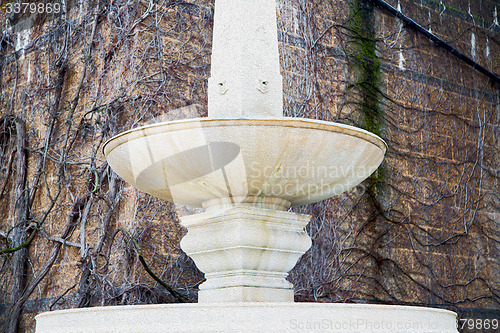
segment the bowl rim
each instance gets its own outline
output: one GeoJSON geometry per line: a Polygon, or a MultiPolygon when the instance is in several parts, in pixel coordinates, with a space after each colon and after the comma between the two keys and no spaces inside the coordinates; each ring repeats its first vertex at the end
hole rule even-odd
{"type": "Polygon", "coordinates": [[[122,144],[131,140],[151,135],[165,133],[165,127],[171,127],[167,132],[171,132],[195,128],[227,127],[244,126],[269,127],[287,127],[322,130],[329,132],[335,132],[353,136],[366,140],[380,148],[385,153],[388,146],[385,141],[375,134],[363,129],[356,127],[339,123],[306,118],[296,118],[292,117],[274,118],[213,118],[201,117],[168,121],[137,127],[120,133],[107,140],[103,146],[103,152],[106,157],[114,149],[122,144]]]}

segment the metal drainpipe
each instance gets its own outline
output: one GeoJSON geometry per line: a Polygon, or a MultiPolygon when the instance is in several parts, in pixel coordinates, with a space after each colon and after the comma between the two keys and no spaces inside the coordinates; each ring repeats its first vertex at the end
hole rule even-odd
{"type": "Polygon", "coordinates": [[[415,30],[421,33],[428,38],[438,46],[443,48],[455,56],[483,74],[489,77],[492,81],[496,83],[500,83],[500,77],[496,74],[490,71],[456,49],[455,48],[424,28],[420,25],[386,2],[382,0],[371,0],[373,4],[382,9],[388,12],[399,19],[404,22],[404,24],[410,28],[415,30]]]}

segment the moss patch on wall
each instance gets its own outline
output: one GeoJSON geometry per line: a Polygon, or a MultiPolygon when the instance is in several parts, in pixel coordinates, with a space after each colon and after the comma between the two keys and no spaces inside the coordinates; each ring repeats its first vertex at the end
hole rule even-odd
{"type": "MultiPolygon", "coordinates": [[[[357,104],[361,113],[362,119],[361,127],[377,135],[381,136],[381,127],[382,119],[380,103],[381,93],[380,89],[381,81],[381,62],[377,54],[377,49],[374,23],[374,8],[371,1],[363,0],[351,0],[349,7],[349,20],[348,26],[350,38],[347,52],[350,60],[352,73],[349,88],[354,94],[355,98],[355,104],[357,104]]],[[[383,169],[379,168],[370,178],[377,184],[383,177],[383,169]]]]}
{"type": "Polygon", "coordinates": [[[379,104],[380,92],[379,88],[380,82],[380,68],[381,64],[376,52],[376,46],[375,33],[373,23],[373,5],[370,1],[362,0],[353,0],[350,4],[350,18],[349,22],[350,36],[350,46],[348,50],[349,55],[353,72],[352,82],[349,88],[356,92],[358,96],[358,101],[363,118],[363,125],[365,129],[375,134],[380,135],[380,108],[379,104]]]}

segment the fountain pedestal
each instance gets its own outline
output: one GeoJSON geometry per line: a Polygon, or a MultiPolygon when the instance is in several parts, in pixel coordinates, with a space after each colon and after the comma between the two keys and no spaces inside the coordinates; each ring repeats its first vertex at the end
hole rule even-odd
{"type": "Polygon", "coordinates": [[[205,273],[206,281],[199,286],[198,303],[237,302],[294,302],[294,294],[291,283],[286,280],[288,273],[295,265],[297,261],[311,245],[311,241],[304,228],[310,219],[309,215],[299,214],[283,211],[291,205],[289,201],[276,198],[263,198],[251,197],[234,204],[228,200],[214,200],[205,206],[206,212],[181,218],[181,223],[188,228],[188,234],[181,240],[181,247],[195,262],[198,268],[205,273]]]}

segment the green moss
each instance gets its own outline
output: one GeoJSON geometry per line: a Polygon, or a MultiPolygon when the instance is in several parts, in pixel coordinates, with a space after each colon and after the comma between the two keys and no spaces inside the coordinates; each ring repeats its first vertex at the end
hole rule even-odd
{"type": "MultiPolygon", "coordinates": [[[[349,89],[354,93],[355,101],[359,107],[362,117],[362,126],[367,130],[377,135],[381,136],[381,129],[382,117],[380,103],[381,94],[380,90],[381,82],[381,63],[377,53],[377,44],[373,22],[374,22],[374,9],[371,1],[363,0],[351,0],[350,7],[350,17],[348,27],[350,38],[347,52],[351,63],[352,79],[349,89]]],[[[371,177],[374,186],[372,186],[374,191],[378,191],[377,188],[383,177],[384,171],[380,167],[371,177]]]]}
{"type": "Polygon", "coordinates": [[[360,105],[361,112],[363,116],[363,125],[365,129],[375,134],[380,135],[380,122],[381,118],[379,101],[380,97],[380,68],[381,64],[376,52],[376,44],[375,33],[373,25],[373,6],[370,1],[362,0],[353,0],[350,5],[350,46],[348,51],[351,62],[353,73],[353,81],[349,87],[356,92],[359,97],[357,101],[360,105]]]}

